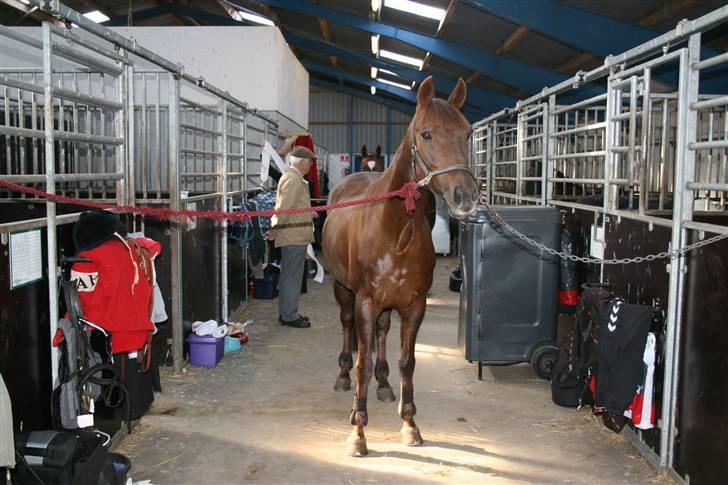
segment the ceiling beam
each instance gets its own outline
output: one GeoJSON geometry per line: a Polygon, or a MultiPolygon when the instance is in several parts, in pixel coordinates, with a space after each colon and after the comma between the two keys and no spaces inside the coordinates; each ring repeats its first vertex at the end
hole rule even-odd
{"type": "MultiPolygon", "coordinates": [[[[564,44],[603,57],[620,54],[632,48],[649,41],[658,36],[660,32],[641,26],[632,24],[576,7],[563,4],[555,0],[464,0],[469,4],[510,21],[551,37],[564,44]]],[[[710,57],[720,53],[714,49],[702,48],[702,57],[710,57]]]]}
{"type": "Polygon", "coordinates": [[[448,6],[435,34],[435,37],[439,37],[442,33],[446,25],[450,19],[456,8],[460,0],[450,0],[448,6]]]}
{"type": "Polygon", "coordinates": [[[31,18],[39,22],[48,21],[56,25],[64,25],[64,23],[53,17],[44,13],[38,8],[25,4],[18,0],[0,0],[0,4],[4,4],[21,12],[24,16],[20,18],[21,21],[24,17],[31,18]]]}
{"type": "MultiPolygon", "coordinates": [[[[520,25],[515,31],[510,34],[508,38],[495,50],[495,54],[499,55],[512,49],[516,44],[522,40],[529,31],[529,29],[520,25]]],[[[469,84],[473,82],[481,75],[477,72],[473,72],[466,81],[469,84]]]]}
{"type": "MultiPolygon", "coordinates": [[[[404,100],[416,104],[417,102],[417,95],[416,91],[397,87],[353,73],[334,68],[330,66],[310,61],[304,59],[300,61],[308,71],[323,74],[334,77],[340,77],[346,80],[362,85],[368,89],[371,86],[375,86],[377,90],[391,94],[404,100]]],[[[487,113],[469,106],[464,106],[462,111],[465,116],[472,121],[475,121],[484,118],[487,113]]]]}
{"type": "Polygon", "coordinates": [[[405,113],[409,115],[413,115],[415,111],[415,105],[394,100],[387,97],[372,95],[360,90],[336,84],[319,78],[315,76],[309,78],[310,84],[314,85],[334,91],[353,96],[372,102],[384,105],[388,107],[405,113]]]}
{"type": "MultiPolygon", "coordinates": [[[[333,42],[333,37],[331,31],[330,25],[326,19],[318,18],[318,21],[322,35],[325,41],[331,43],[333,42]]],[[[338,61],[336,55],[331,55],[329,58],[331,63],[334,67],[338,67],[338,61]]]]}
{"type": "MultiPolygon", "coordinates": [[[[391,63],[383,60],[346,50],[335,45],[314,40],[293,34],[289,31],[285,35],[286,41],[291,45],[295,45],[308,50],[336,56],[340,59],[346,59],[361,64],[389,70],[401,77],[419,83],[425,80],[429,74],[416,69],[404,67],[399,64],[391,63]]],[[[504,94],[476,87],[468,87],[468,103],[483,111],[497,111],[504,107],[513,105],[517,99],[504,94]]],[[[449,94],[456,85],[456,79],[435,75],[434,79],[436,88],[440,93],[449,94]]]]}
{"type": "Polygon", "coordinates": [[[672,18],[680,15],[699,4],[699,0],[678,0],[658,8],[653,13],[642,18],[638,23],[640,26],[647,27],[655,27],[672,18]]]}
{"type": "Polygon", "coordinates": [[[549,36],[567,45],[605,57],[611,54],[618,54],[658,36],[657,32],[578,8],[548,0],[464,0],[468,3],[514,23],[549,36]]]}
{"type": "MultiPolygon", "coordinates": [[[[459,0],[451,0],[442,19],[439,24],[436,32],[434,37],[440,37],[443,32],[446,25],[458,4],[459,0]]],[[[432,59],[432,53],[428,50],[423,61],[423,66],[421,70],[426,70],[429,64],[432,59]]]]}
{"type": "Polygon", "coordinates": [[[529,30],[528,28],[521,25],[508,36],[508,37],[495,51],[496,54],[501,54],[505,52],[509,51],[514,47],[528,34],[529,30]]]}
{"type": "Polygon", "coordinates": [[[255,0],[259,3],[269,5],[312,17],[320,17],[341,25],[399,40],[452,62],[482,73],[501,82],[530,93],[539,91],[546,85],[554,85],[568,78],[563,75],[550,70],[530,65],[500,56],[472,47],[412,31],[393,25],[374,21],[368,18],[350,14],[339,10],[300,0],[255,0]]]}

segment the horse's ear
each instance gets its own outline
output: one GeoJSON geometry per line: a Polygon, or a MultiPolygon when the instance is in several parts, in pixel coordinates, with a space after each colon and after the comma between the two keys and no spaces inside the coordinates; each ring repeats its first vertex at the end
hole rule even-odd
{"type": "Polygon", "coordinates": [[[368,155],[366,145],[363,145],[362,148],[361,152],[363,157],[366,158],[368,155]]]}
{"type": "Polygon", "coordinates": [[[376,149],[376,157],[379,158],[381,157],[381,147],[379,144],[376,149]]]}
{"type": "Polygon", "coordinates": [[[464,104],[466,98],[467,90],[466,85],[462,78],[459,78],[457,84],[449,96],[447,101],[456,108],[460,109],[464,104]]]}
{"type": "Polygon", "coordinates": [[[422,82],[418,90],[417,97],[417,103],[418,107],[422,107],[426,106],[430,103],[434,96],[435,92],[433,83],[431,75],[422,82]]]}

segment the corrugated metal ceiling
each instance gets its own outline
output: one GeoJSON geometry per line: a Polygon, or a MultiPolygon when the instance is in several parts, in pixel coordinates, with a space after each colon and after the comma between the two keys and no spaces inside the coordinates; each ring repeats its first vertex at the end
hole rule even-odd
{"type": "MultiPolygon", "coordinates": [[[[471,5],[469,0],[416,0],[421,3],[445,9],[453,2],[455,7],[438,35],[439,39],[472,47],[532,66],[536,66],[557,72],[558,68],[566,64],[565,73],[571,74],[577,70],[593,68],[603,61],[596,55],[589,56],[576,46],[568,46],[549,36],[529,30],[510,46],[503,45],[514,33],[524,33],[520,26],[471,5]]],[[[724,0],[669,1],[665,0],[561,0],[560,4],[574,7],[659,32],[671,29],[681,18],[695,18],[726,4],[724,0]]],[[[234,0],[235,4],[275,20],[282,31],[324,42],[322,27],[316,18],[281,8],[268,7],[255,0],[234,0]]],[[[515,89],[504,79],[496,80],[481,72],[477,77],[472,70],[458,64],[455,60],[433,56],[425,70],[429,73],[454,79],[462,77],[481,88],[516,96],[528,94],[515,89]]],[[[329,24],[332,43],[340,48],[371,57],[369,33],[339,24],[331,20],[329,24]]],[[[438,21],[383,7],[380,17],[381,22],[432,36],[437,33],[438,21]]],[[[130,2],[123,0],[68,0],[65,4],[84,13],[97,8],[113,18],[126,16],[130,2]]],[[[369,8],[370,0],[299,0],[367,19],[375,18],[369,8]]],[[[132,20],[132,25],[214,25],[214,19],[184,15],[173,12],[142,20],[132,20]]],[[[224,19],[230,19],[223,0],[179,0],[179,4],[224,19]]],[[[424,59],[424,50],[394,39],[381,38],[380,47],[424,59]]],[[[712,46],[724,49],[728,46],[728,25],[704,35],[712,46]]],[[[292,47],[304,59],[332,66],[331,56],[315,50],[292,47]]],[[[133,13],[139,14],[147,9],[158,9],[178,3],[159,0],[149,1],[131,2],[133,13]]],[[[368,77],[368,66],[338,58],[336,68],[368,77]]],[[[7,24],[20,17],[17,12],[10,14],[11,7],[0,5],[0,14],[7,24]]],[[[366,91],[367,87],[343,81],[343,85],[366,91]]],[[[320,75],[326,79],[338,83],[336,76],[320,75]]],[[[32,25],[32,18],[24,22],[32,25]]],[[[586,25],[573,28],[590,28],[586,25]]],[[[610,31],[603,35],[614,35],[610,31]]]]}

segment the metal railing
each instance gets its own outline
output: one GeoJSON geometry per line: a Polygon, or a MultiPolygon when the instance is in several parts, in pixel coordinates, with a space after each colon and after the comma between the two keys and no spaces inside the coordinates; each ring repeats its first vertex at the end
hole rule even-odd
{"type": "MultiPolygon", "coordinates": [[[[700,75],[707,69],[728,64],[728,54],[719,54],[701,60],[701,34],[728,21],[728,7],[723,7],[696,20],[680,22],[675,29],[620,55],[607,57],[602,66],[588,72],[580,72],[571,78],[474,124],[471,153],[471,164],[485,200],[492,204],[538,204],[593,212],[602,223],[612,216],[670,228],[669,249],[682,256],[687,245],[687,230],[698,231],[699,239],[706,233],[728,234],[728,227],[709,215],[728,214],[728,95],[708,91],[700,82],[700,75]],[[585,99],[578,99],[582,86],[596,81],[607,85],[602,94],[585,99]],[[671,90],[653,79],[653,72],[677,72],[677,86],[671,90]],[[699,210],[703,220],[699,222],[693,219],[699,210]]],[[[672,466],[675,456],[677,386],[683,301],[685,297],[685,257],[675,257],[670,259],[664,384],[659,464],[665,467],[672,466]]]]}
{"type": "MultiPolygon", "coordinates": [[[[0,69],[0,178],[32,186],[53,193],[120,204],[150,204],[179,209],[196,202],[211,204],[223,211],[233,210],[232,197],[245,198],[249,192],[260,190],[260,157],[264,141],[277,145],[278,127],[275,121],[199,77],[192,76],[181,66],[148,50],[129,39],[91,21],[56,1],[44,2],[34,0],[29,3],[79,28],[72,31],[44,22],[41,39],[27,35],[22,30],[0,26],[5,59],[0,69]]],[[[182,367],[182,230],[179,224],[170,224],[172,355],[176,371],[182,367]]],[[[48,275],[56,274],[58,246],[55,226],[76,222],[79,214],[56,215],[56,203],[46,201],[47,217],[0,223],[0,233],[48,227],[48,275]]],[[[219,223],[220,287],[220,313],[226,320],[230,313],[227,298],[227,222],[219,223]]],[[[51,337],[55,332],[58,316],[58,290],[54,278],[49,278],[49,294],[51,337]]],[[[27,195],[7,193],[0,194],[0,204],[27,200],[27,195]]],[[[144,230],[144,219],[133,218],[134,230],[144,230]]],[[[52,350],[53,378],[57,375],[55,349],[52,350]]]]}

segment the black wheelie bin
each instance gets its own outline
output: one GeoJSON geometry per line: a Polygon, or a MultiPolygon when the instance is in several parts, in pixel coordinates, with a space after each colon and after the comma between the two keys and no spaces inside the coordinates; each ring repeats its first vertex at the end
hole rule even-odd
{"type": "MultiPolygon", "coordinates": [[[[519,239],[491,218],[486,208],[480,205],[475,213],[460,224],[461,262],[463,285],[460,297],[458,343],[464,351],[466,360],[479,364],[478,375],[482,379],[482,365],[499,365],[530,362],[538,378],[548,379],[558,353],[556,344],[557,320],[557,296],[559,281],[559,263],[558,259],[519,239]]],[[[494,208],[506,222],[525,235],[551,248],[560,249],[560,212],[557,208],[528,206],[498,206],[494,208]]]]}

